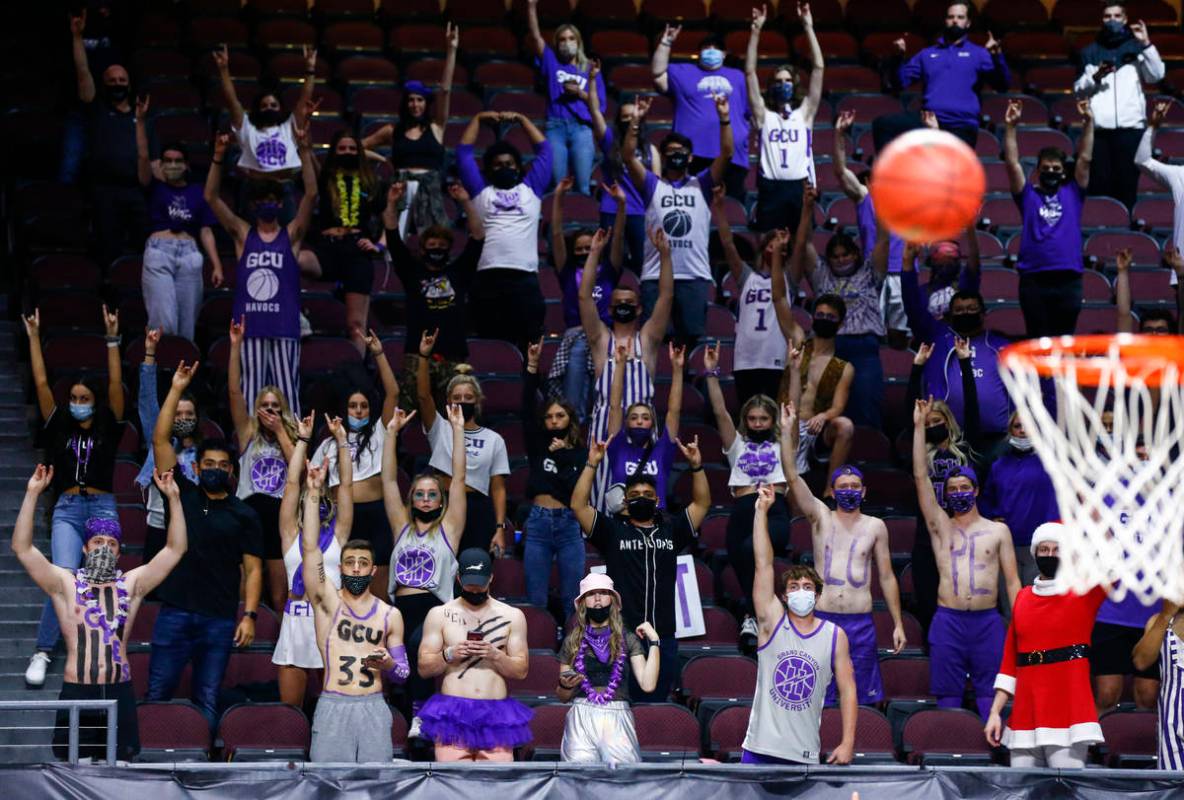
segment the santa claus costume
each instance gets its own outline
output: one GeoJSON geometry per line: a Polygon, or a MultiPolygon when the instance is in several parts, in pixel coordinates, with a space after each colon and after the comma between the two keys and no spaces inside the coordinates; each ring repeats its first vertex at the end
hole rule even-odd
{"type": "MultiPolygon", "coordinates": [[[[1012,712],[1002,736],[1002,744],[1010,749],[1012,766],[1083,766],[1089,745],[1103,740],[1094,701],[1090,674],[1089,645],[1097,611],[1107,596],[1106,588],[1097,587],[1086,594],[1056,593],[1052,577],[1041,576],[1033,586],[1022,589],[1016,597],[995,688],[1013,696],[1012,712]]],[[[1063,525],[1048,522],[1034,532],[1031,547],[1034,558],[1040,542],[1059,542],[1063,525]]]]}

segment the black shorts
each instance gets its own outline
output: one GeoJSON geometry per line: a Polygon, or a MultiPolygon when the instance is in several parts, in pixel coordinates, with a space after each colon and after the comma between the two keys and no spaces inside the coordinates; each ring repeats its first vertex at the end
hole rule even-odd
{"type": "Polygon", "coordinates": [[[1090,653],[1091,675],[1096,676],[1119,675],[1127,675],[1154,680],[1160,680],[1160,672],[1158,662],[1145,670],[1136,670],[1132,661],[1132,651],[1143,635],[1143,629],[1103,622],[1096,622],[1093,630],[1090,653]]]}
{"type": "Polygon", "coordinates": [[[359,249],[357,242],[363,237],[359,234],[353,234],[340,237],[319,237],[312,246],[320,264],[322,273],[322,280],[340,283],[346,293],[370,295],[373,289],[374,269],[373,254],[359,249]]]}
{"type": "Polygon", "coordinates": [[[757,177],[758,196],[752,226],[754,230],[763,232],[769,230],[785,228],[792,234],[796,229],[801,217],[804,180],[771,180],[757,177]]]}
{"type": "Polygon", "coordinates": [[[280,531],[280,510],[282,499],[259,493],[255,493],[243,501],[258,514],[261,526],[263,542],[263,559],[268,560],[283,560],[283,552],[280,531]]]}
{"type": "Polygon", "coordinates": [[[380,567],[388,566],[390,561],[393,548],[393,535],[382,499],[368,502],[354,504],[354,518],[351,537],[365,540],[370,543],[374,551],[375,564],[380,567]]]}
{"type": "MultiPolygon", "coordinates": [[[[117,700],[117,742],[116,753],[119,760],[130,761],[140,750],[136,701],[132,681],[124,681],[116,684],[91,684],[63,683],[59,698],[63,700],[82,700],[113,699],[117,700]]],[[[106,712],[97,711],[79,711],[79,758],[88,757],[103,761],[106,757],[106,712]]],[[[67,760],[69,755],[69,713],[65,709],[57,711],[53,741],[53,750],[56,758],[63,761],[67,760]]]]}

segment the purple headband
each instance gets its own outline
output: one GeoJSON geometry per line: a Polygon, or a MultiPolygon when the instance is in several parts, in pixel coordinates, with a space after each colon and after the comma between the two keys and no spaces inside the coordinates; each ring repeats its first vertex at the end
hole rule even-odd
{"type": "Polygon", "coordinates": [[[858,476],[862,482],[864,479],[863,473],[856,467],[849,464],[845,464],[833,471],[830,480],[830,485],[833,486],[839,476],[846,475],[853,475],[858,476]]]}
{"type": "Polygon", "coordinates": [[[95,536],[109,536],[121,542],[121,528],[117,519],[93,517],[86,521],[85,525],[86,537],[86,542],[95,536]]]}
{"type": "Polygon", "coordinates": [[[942,484],[947,484],[950,479],[957,477],[965,477],[971,480],[974,486],[978,489],[979,483],[975,470],[968,465],[954,467],[946,476],[942,484]]]}
{"type": "Polygon", "coordinates": [[[410,80],[405,83],[403,88],[404,94],[417,94],[422,96],[426,99],[430,99],[433,95],[433,91],[426,85],[422,82],[417,80],[410,80]]]}

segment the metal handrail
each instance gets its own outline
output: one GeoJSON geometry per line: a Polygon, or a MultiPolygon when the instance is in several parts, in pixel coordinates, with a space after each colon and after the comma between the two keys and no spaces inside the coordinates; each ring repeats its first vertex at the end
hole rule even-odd
{"type": "Polygon", "coordinates": [[[12,701],[0,700],[0,712],[9,711],[57,711],[65,709],[69,714],[68,743],[68,762],[76,765],[79,757],[79,744],[80,712],[84,710],[99,710],[105,712],[107,733],[106,746],[106,761],[109,766],[116,765],[118,710],[118,701],[114,699],[94,699],[92,700],[38,700],[32,701],[18,700],[12,701]]]}

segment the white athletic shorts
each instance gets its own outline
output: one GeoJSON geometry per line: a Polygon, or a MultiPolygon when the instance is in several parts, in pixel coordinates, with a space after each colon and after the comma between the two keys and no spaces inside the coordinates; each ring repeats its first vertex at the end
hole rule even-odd
{"type": "Polygon", "coordinates": [[[314,620],[311,605],[306,601],[294,601],[288,600],[282,619],[280,631],[273,654],[272,662],[277,665],[299,667],[309,669],[319,669],[323,667],[323,660],[317,640],[314,620]]]}

